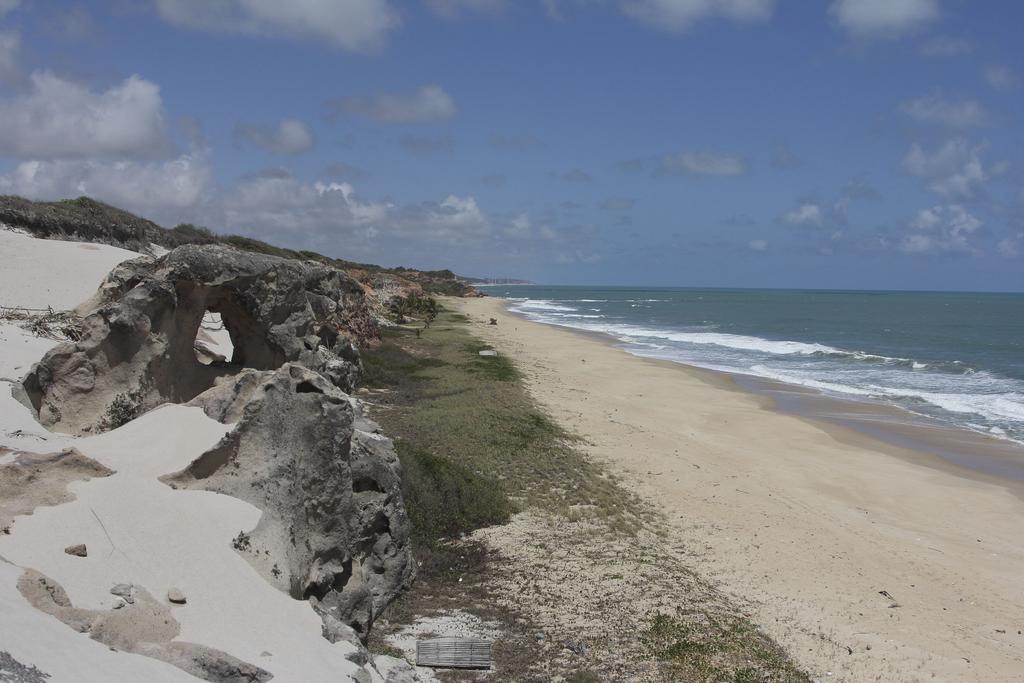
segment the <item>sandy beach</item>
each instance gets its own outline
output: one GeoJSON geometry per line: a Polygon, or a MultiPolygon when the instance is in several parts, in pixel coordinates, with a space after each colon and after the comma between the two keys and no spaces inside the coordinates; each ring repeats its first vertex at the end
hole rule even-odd
{"type": "Polygon", "coordinates": [[[780,413],[764,399],[731,386],[727,378],[676,364],[633,357],[605,341],[523,319],[506,311],[500,299],[447,300],[448,304],[470,316],[472,332],[515,360],[533,395],[554,418],[585,440],[588,454],[622,477],[625,484],[666,516],[670,543],[682,544],[694,570],[740,602],[762,628],[781,643],[802,666],[833,681],[1020,681],[1024,677],[1024,548],[1019,541],[1024,499],[1019,484],[956,469],[930,454],[899,449],[849,430],[780,413]]]}

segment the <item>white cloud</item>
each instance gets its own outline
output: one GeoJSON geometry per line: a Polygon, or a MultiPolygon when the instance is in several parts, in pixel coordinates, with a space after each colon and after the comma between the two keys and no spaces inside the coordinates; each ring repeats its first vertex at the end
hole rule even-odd
{"type": "Polygon", "coordinates": [[[921,122],[946,126],[953,128],[964,128],[984,126],[988,124],[990,119],[988,114],[980,104],[972,100],[964,100],[956,101],[947,99],[937,94],[906,101],[899,105],[900,111],[921,122]]]}
{"type": "Polygon", "coordinates": [[[9,174],[0,176],[0,192],[42,200],[54,200],[70,197],[89,196],[122,208],[148,215],[167,216],[173,220],[181,211],[196,206],[202,199],[213,181],[206,150],[196,150],[173,160],[161,162],[120,161],[116,162],[88,161],[27,161],[20,164],[9,174]]]}
{"type": "Polygon", "coordinates": [[[1021,235],[1016,239],[1006,238],[997,243],[997,249],[1000,255],[1006,258],[1016,258],[1019,254],[1018,245],[1021,240],[1021,235]]]}
{"type": "Polygon", "coordinates": [[[829,12],[835,22],[842,28],[858,38],[891,38],[920,28],[938,19],[941,14],[938,0],[834,0],[829,8],[829,12]]]}
{"type": "Polygon", "coordinates": [[[36,72],[31,75],[29,91],[0,102],[0,155],[24,159],[44,160],[110,157],[137,159],[166,157],[173,148],[166,129],[162,102],[158,86],[137,76],[133,76],[103,92],[92,92],[83,86],[60,78],[48,72],[36,72]]]}
{"type": "Polygon", "coordinates": [[[1021,80],[1017,73],[1009,67],[1004,65],[991,65],[985,68],[984,73],[985,78],[990,86],[998,90],[1007,91],[1012,90],[1020,86],[1021,80]]]}
{"type": "Polygon", "coordinates": [[[754,251],[759,252],[763,252],[767,250],[768,246],[768,242],[762,239],[755,239],[748,242],[748,248],[754,251]]]}
{"type": "Polygon", "coordinates": [[[19,64],[18,54],[20,49],[20,34],[15,31],[0,31],[0,82],[15,82],[21,75],[21,70],[19,64]]]}
{"type": "Polygon", "coordinates": [[[927,57],[954,57],[966,55],[973,52],[974,46],[969,40],[944,36],[940,36],[930,39],[921,46],[920,51],[921,55],[927,57]]]}
{"type": "Polygon", "coordinates": [[[624,12],[629,16],[641,22],[657,28],[673,31],[684,31],[698,21],[707,18],[720,18],[743,22],[766,21],[772,17],[775,1],[771,0],[628,0],[622,4],[624,12]]]}
{"type": "Polygon", "coordinates": [[[361,52],[373,52],[382,46],[389,32],[400,24],[400,17],[387,0],[242,0],[156,0],[157,12],[166,22],[183,28],[269,36],[321,40],[344,49],[361,52]]]}
{"type": "Polygon", "coordinates": [[[803,226],[820,227],[825,222],[825,213],[819,204],[812,202],[804,202],[794,209],[784,214],[783,219],[788,223],[794,225],[803,226]]]}
{"type": "Polygon", "coordinates": [[[220,202],[222,216],[219,221],[230,231],[238,231],[260,237],[283,239],[283,233],[291,233],[290,241],[312,246],[322,243],[351,245],[355,252],[381,251],[384,246],[400,241],[413,247],[439,243],[464,245],[482,240],[491,234],[491,223],[473,197],[448,196],[440,202],[426,202],[405,206],[387,201],[375,201],[362,197],[350,183],[307,183],[285,174],[250,177],[229,190],[220,202]]]}
{"type": "Polygon", "coordinates": [[[511,238],[522,239],[528,238],[532,236],[532,222],[528,214],[522,213],[511,220],[503,231],[506,236],[511,238]]]}
{"type": "Polygon", "coordinates": [[[276,154],[289,155],[301,154],[311,148],[313,144],[313,137],[307,126],[300,121],[293,119],[284,119],[274,128],[246,124],[240,125],[237,129],[237,134],[255,145],[276,154]]]}
{"type": "Polygon", "coordinates": [[[505,0],[424,0],[429,9],[439,16],[448,19],[458,18],[463,12],[495,13],[501,11],[507,6],[505,0]]]}
{"type": "Polygon", "coordinates": [[[909,253],[960,253],[975,254],[981,252],[971,243],[971,238],[983,225],[982,221],[971,214],[963,205],[955,204],[939,205],[919,211],[917,215],[910,223],[909,227],[913,232],[905,236],[899,244],[899,250],[909,253]]]}
{"type": "Polygon", "coordinates": [[[449,119],[457,114],[457,107],[453,98],[438,85],[423,85],[412,94],[390,93],[378,93],[368,96],[353,96],[341,98],[331,103],[334,108],[352,115],[379,121],[394,123],[403,123],[449,119]]]}
{"type": "Polygon", "coordinates": [[[745,174],[748,169],[746,162],[741,158],[734,154],[706,150],[702,151],[683,151],[662,157],[657,165],[656,173],[663,175],[698,175],[721,176],[736,176],[745,174]]]}
{"type": "Polygon", "coordinates": [[[954,138],[931,150],[927,150],[915,143],[902,162],[906,173],[931,180],[929,189],[939,195],[954,199],[972,199],[988,181],[994,171],[986,168],[982,156],[988,145],[971,145],[965,138],[954,138]]]}

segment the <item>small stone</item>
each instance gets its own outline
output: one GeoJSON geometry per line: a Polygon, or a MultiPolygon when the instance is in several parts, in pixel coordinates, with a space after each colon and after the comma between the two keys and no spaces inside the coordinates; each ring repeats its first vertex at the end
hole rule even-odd
{"type": "Polygon", "coordinates": [[[134,604],[134,587],[130,584],[117,584],[110,589],[111,594],[121,597],[128,604],[134,604]]]}
{"type": "Polygon", "coordinates": [[[121,609],[128,604],[123,598],[117,598],[113,605],[113,609],[118,610],[116,609],[121,609]]]}
{"type": "Polygon", "coordinates": [[[543,641],[545,638],[545,634],[541,632],[537,632],[536,634],[535,632],[535,639],[538,641],[543,641]]]}
{"type": "Polygon", "coordinates": [[[77,545],[72,545],[65,548],[64,551],[67,554],[79,557],[88,557],[87,548],[85,544],[75,544],[77,545]]]}
{"type": "Polygon", "coordinates": [[[185,604],[187,601],[186,597],[178,588],[172,588],[168,590],[167,597],[168,601],[175,604],[185,604]]]}

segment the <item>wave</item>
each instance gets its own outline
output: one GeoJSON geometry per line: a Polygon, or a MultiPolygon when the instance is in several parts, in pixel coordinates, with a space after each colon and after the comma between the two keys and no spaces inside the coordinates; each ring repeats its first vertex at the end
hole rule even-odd
{"type": "Polygon", "coordinates": [[[576,308],[565,306],[546,300],[537,300],[528,299],[511,310],[520,312],[526,312],[522,309],[541,311],[553,311],[576,312],[576,308]]]}
{"type": "Polygon", "coordinates": [[[658,339],[690,344],[711,345],[727,348],[748,351],[756,351],[776,355],[787,355],[842,354],[847,353],[825,345],[792,341],[779,341],[749,336],[709,332],[687,332],[611,323],[606,325],[592,326],[591,329],[607,333],[617,337],[624,341],[632,341],[636,339],[658,339]]]}
{"type": "MultiPolygon", "coordinates": [[[[773,380],[812,388],[831,393],[886,400],[910,408],[927,405],[951,413],[976,415],[992,422],[1024,422],[1024,394],[1012,391],[989,393],[968,392],[960,393],[929,391],[907,386],[889,387],[871,384],[863,386],[834,382],[823,381],[790,372],[780,372],[762,365],[755,365],[750,368],[751,374],[773,380]]],[[[982,427],[984,431],[999,434],[990,425],[982,427]]]]}

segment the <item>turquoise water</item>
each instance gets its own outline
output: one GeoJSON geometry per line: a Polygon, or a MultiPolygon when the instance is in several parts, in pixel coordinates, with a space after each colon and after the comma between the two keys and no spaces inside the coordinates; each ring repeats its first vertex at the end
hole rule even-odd
{"type": "Polygon", "coordinates": [[[630,353],[676,361],[710,369],[750,375],[816,389],[828,395],[891,404],[949,424],[1024,444],[1024,294],[874,292],[779,290],[594,288],[537,286],[495,286],[484,289],[488,294],[509,299],[513,310],[540,322],[605,333],[617,338],[630,353]]]}

